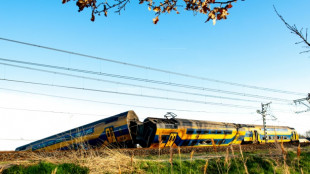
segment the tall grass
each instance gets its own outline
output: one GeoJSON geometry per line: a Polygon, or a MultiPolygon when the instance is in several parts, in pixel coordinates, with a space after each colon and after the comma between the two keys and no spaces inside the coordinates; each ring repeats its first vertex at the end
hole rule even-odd
{"type": "Polygon", "coordinates": [[[34,153],[29,153],[28,160],[18,160],[10,162],[14,165],[20,165],[29,166],[40,163],[42,161],[49,163],[56,164],[71,163],[80,166],[88,168],[90,173],[129,173],[135,170],[134,167],[135,160],[132,156],[124,154],[121,150],[105,148],[103,149],[80,150],[72,151],[46,152],[34,153]]]}
{"type": "Polygon", "coordinates": [[[192,168],[192,161],[194,153],[194,150],[192,150],[190,154],[190,174],[191,174],[192,168]]]}
{"type": "Polygon", "coordinates": [[[182,166],[181,153],[181,149],[179,145],[178,148],[178,152],[180,164],[180,169],[181,167],[180,173],[182,174],[182,166]]]}
{"type": "Polygon", "coordinates": [[[245,172],[247,174],[249,174],[248,169],[246,164],[246,160],[244,158],[242,149],[240,144],[239,143],[239,147],[242,161],[244,166],[245,172]]]}

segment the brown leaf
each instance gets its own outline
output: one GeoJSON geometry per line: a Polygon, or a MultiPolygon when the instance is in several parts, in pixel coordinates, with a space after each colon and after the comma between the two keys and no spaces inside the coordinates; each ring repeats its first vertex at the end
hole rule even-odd
{"type": "Polygon", "coordinates": [[[153,11],[158,12],[162,11],[161,10],[161,8],[159,7],[155,7],[154,6],[153,11]]]}
{"type": "Polygon", "coordinates": [[[107,17],[107,10],[105,10],[104,13],[105,17],[107,17]]]}
{"type": "Polygon", "coordinates": [[[230,4],[229,4],[225,7],[227,8],[231,8],[234,7],[230,4]]]}
{"type": "Polygon", "coordinates": [[[159,20],[158,16],[157,16],[153,19],[153,23],[156,24],[157,24],[159,20]]]}
{"type": "Polygon", "coordinates": [[[92,14],[91,21],[94,22],[95,20],[95,16],[93,12],[92,14]]]}
{"type": "Polygon", "coordinates": [[[62,0],[62,4],[64,4],[69,1],[71,0],[62,0]]]}

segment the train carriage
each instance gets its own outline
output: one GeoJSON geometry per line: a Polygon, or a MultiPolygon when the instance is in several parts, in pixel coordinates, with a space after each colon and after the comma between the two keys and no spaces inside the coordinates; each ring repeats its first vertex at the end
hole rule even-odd
{"type": "Polygon", "coordinates": [[[244,130],[245,128],[246,133],[245,137],[243,141],[243,144],[260,143],[269,143],[273,143],[277,141],[280,142],[286,142],[299,141],[299,138],[297,133],[295,129],[285,126],[267,126],[266,129],[267,134],[266,137],[267,140],[265,141],[264,133],[264,129],[262,125],[243,125],[244,130]]]}
{"type": "Polygon", "coordinates": [[[48,137],[17,148],[16,147],[16,151],[23,151],[27,150],[32,151],[41,151],[62,150],[82,148],[86,149],[89,148],[95,148],[103,146],[111,145],[119,147],[135,147],[135,144],[133,140],[131,135],[129,126],[130,122],[139,120],[134,111],[128,111],[123,113],[113,116],[82,126],[48,137]]]}
{"type": "Polygon", "coordinates": [[[139,144],[143,147],[147,147],[154,148],[159,147],[194,146],[226,146],[230,144],[241,144],[245,134],[245,130],[236,124],[206,121],[191,120],[183,119],[176,119],[174,118],[170,119],[148,118],[144,122],[143,127],[139,128],[143,134],[140,139],[139,144]]]}

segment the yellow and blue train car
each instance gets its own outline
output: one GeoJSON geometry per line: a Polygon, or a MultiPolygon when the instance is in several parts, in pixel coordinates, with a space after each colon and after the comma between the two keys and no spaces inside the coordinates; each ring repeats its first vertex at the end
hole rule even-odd
{"type": "Polygon", "coordinates": [[[179,119],[172,118],[172,119],[149,118],[145,119],[142,127],[144,128],[140,128],[143,133],[140,139],[139,143],[142,147],[146,147],[155,148],[160,146],[160,148],[174,146],[172,147],[181,146],[227,146],[231,144],[241,144],[245,134],[245,130],[236,124],[206,121],[179,119]]]}
{"type": "Polygon", "coordinates": [[[62,150],[82,148],[97,148],[103,146],[111,145],[119,147],[135,147],[135,144],[130,132],[130,122],[138,121],[138,118],[134,111],[128,111],[123,113],[113,116],[82,126],[48,137],[17,148],[16,147],[16,151],[41,151],[62,150]]]}
{"type": "Polygon", "coordinates": [[[290,127],[284,126],[267,126],[266,129],[267,134],[266,137],[266,141],[265,138],[264,133],[264,129],[262,125],[245,125],[242,127],[246,130],[246,134],[243,141],[244,144],[259,143],[273,143],[277,141],[278,142],[290,142],[299,141],[299,137],[295,129],[290,127]]]}

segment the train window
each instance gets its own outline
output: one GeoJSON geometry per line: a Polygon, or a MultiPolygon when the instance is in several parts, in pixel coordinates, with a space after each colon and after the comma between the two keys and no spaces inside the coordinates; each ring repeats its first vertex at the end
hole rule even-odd
{"type": "Polygon", "coordinates": [[[223,139],[219,141],[219,144],[222,144],[226,141],[223,139]]]}
{"type": "Polygon", "coordinates": [[[183,122],[183,126],[192,126],[192,123],[190,122],[183,122]]]}
{"type": "Polygon", "coordinates": [[[195,131],[198,133],[196,134],[200,134],[204,131],[200,130],[195,131]]]}
{"type": "Polygon", "coordinates": [[[174,127],[174,125],[172,124],[167,124],[166,123],[165,128],[168,128],[173,129],[174,127]]]}
{"type": "Polygon", "coordinates": [[[287,136],[285,136],[282,138],[286,140],[287,138],[287,136]]]}
{"type": "Polygon", "coordinates": [[[277,136],[278,141],[280,138],[281,140],[280,136],[277,136]]]}
{"type": "Polygon", "coordinates": [[[190,142],[190,140],[185,140],[182,144],[182,146],[188,146],[190,142]]]}
{"type": "Polygon", "coordinates": [[[162,135],[161,138],[161,139],[164,143],[169,137],[169,135],[162,135]]]}
{"type": "Polygon", "coordinates": [[[210,130],[206,129],[205,131],[204,129],[204,134],[209,134],[210,130]]]}
{"type": "Polygon", "coordinates": [[[193,146],[197,144],[198,142],[199,141],[195,140],[193,142],[192,140],[191,146],[193,146]]]}
{"type": "Polygon", "coordinates": [[[222,131],[223,130],[217,130],[217,134],[223,134],[222,131]]]}
{"type": "Polygon", "coordinates": [[[208,144],[212,144],[212,141],[210,140],[206,140],[205,143],[208,144]]]}
{"type": "Polygon", "coordinates": [[[194,129],[187,129],[187,134],[194,134],[194,129]]]}
{"type": "Polygon", "coordinates": [[[226,130],[225,129],[224,134],[232,134],[232,130],[226,130]]]}
{"type": "Polygon", "coordinates": [[[211,134],[216,134],[216,130],[211,130],[211,134]]]}

